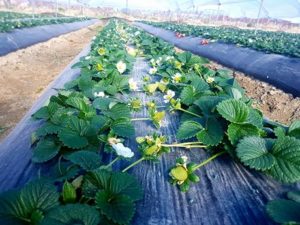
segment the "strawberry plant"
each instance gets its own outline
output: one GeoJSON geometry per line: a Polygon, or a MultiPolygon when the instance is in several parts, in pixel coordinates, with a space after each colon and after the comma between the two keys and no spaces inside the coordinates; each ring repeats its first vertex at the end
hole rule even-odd
{"type": "MultiPolygon", "coordinates": [[[[70,17],[56,18],[55,17],[51,18],[46,18],[40,17],[42,18],[30,18],[14,20],[9,20],[11,19],[0,21],[0,32],[9,32],[15,29],[19,29],[23,28],[32,27],[38,26],[55,24],[70,23],[88,20],[91,18],[84,17],[78,18],[74,17],[70,17]]],[[[1,14],[0,17],[1,19],[1,14]]]]}
{"type": "MultiPolygon", "coordinates": [[[[0,194],[0,221],[4,224],[110,224],[130,224],[135,214],[136,204],[143,196],[142,189],[136,177],[128,173],[134,167],[147,160],[159,161],[161,156],[168,157],[171,148],[196,149],[204,149],[210,154],[208,158],[196,163],[184,156],[179,157],[172,168],[168,170],[170,183],[178,186],[182,192],[188,191],[191,185],[200,181],[198,170],[217,158],[227,154],[239,163],[247,167],[261,172],[283,183],[294,183],[300,181],[300,122],[295,120],[289,127],[266,119],[259,110],[252,106],[252,100],[247,97],[244,91],[228,71],[209,69],[207,60],[187,52],[176,52],[173,46],[159,39],[117,20],[113,20],[93,39],[91,52],[72,67],[80,69],[80,76],[69,82],[41,108],[33,115],[34,119],[43,120],[44,124],[32,134],[32,161],[39,165],[47,162],[47,173],[41,172],[38,179],[27,183],[23,188],[0,194]],[[121,160],[130,162],[136,153],[125,145],[127,138],[135,135],[134,123],[146,120],[152,121],[154,128],[159,129],[165,116],[170,116],[176,111],[180,116],[181,120],[177,130],[177,142],[168,143],[167,134],[152,133],[142,137],[135,137],[141,157],[119,170],[114,169],[115,163],[121,160]],[[149,75],[142,78],[143,85],[129,76],[136,56],[144,56],[150,65],[149,75]],[[149,96],[157,94],[165,105],[158,105],[153,99],[145,104],[133,94],[144,91],[149,96]],[[147,108],[149,117],[143,118],[131,118],[131,112],[142,110],[143,106],[147,108]],[[106,164],[102,158],[107,153],[112,160],[106,164]],[[169,113],[161,108],[169,108],[169,113]]],[[[277,223],[298,222],[295,211],[284,209],[298,207],[297,202],[290,202],[271,203],[267,206],[269,214],[277,223]]]]}
{"type": "Polygon", "coordinates": [[[283,32],[278,32],[258,30],[257,31],[253,30],[235,28],[221,27],[197,26],[193,25],[172,23],[162,22],[157,22],[141,21],[144,23],[155,26],[174,31],[177,38],[180,38],[186,35],[200,36],[206,39],[201,41],[201,45],[208,45],[211,39],[212,42],[216,41],[235,44],[239,46],[247,47],[268,53],[274,53],[286,55],[294,57],[300,57],[299,47],[300,43],[300,39],[298,34],[283,32]]]}

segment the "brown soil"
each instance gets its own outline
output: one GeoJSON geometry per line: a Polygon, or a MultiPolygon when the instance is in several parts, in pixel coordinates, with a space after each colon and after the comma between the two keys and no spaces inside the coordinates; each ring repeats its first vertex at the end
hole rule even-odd
{"type": "MultiPolygon", "coordinates": [[[[252,77],[246,75],[240,72],[233,71],[234,76],[238,82],[245,90],[247,96],[254,100],[253,106],[259,109],[263,112],[264,116],[272,120],[288,125],[295,120],[300,119],[300,97],[295,98],[290,94],[286,93],[279,89],[267,83],[258,80],[252,77]]],[[[211,61],[209,66],[213,69],[225,69],[232,70],[221,65],[211,61]]],[[[175,48],[175,52],[182,52],[184,51],[176,47],[175,48]]]]}
{"type": "Polygon", "coordinates": [[[273,86],[261,81],[255,79],[250,77],[248,77],[243,74],[238,73],[235,77],[239,83],[246,91],[246,95],[250,97],[255,100],[255,105],[263,112],[265,116],[271,119],[285,124],[289,124],[293,121],[300,118],[300,97],[295,98],[290,94],[288,94],[278,89],[273,86]]]}
{"type": "Polygon", "coordinates": [[[102,22],[83,29],[54,38],[46,42],[40,43],[18,51],[9,54],[0,58],[0,140],[4,138],[14,127],[23,116],[30,108],[34,102],[51,81],[55,79],[56,77],[84,47],[88,44],[91,39],[100,29],[102,25],[102,22]]]}
{"type": "MultiPolygon", "coordinates": [[[[246,95],[254,100],[254,106],[262,111],[265,116],[270,119],[279,122],[286,124],[290,124],[293,120],[300,119],[300,98],[295,98],[290,94],[286,93],[279,89],[267,83],[263,82],[239,72],[233,72],[234,77],[236,78],[238,82],[246,91],[246,95]]],[[[226,68],[218,64],[212,62],[211,64],[212,68],[226,68]]]]}

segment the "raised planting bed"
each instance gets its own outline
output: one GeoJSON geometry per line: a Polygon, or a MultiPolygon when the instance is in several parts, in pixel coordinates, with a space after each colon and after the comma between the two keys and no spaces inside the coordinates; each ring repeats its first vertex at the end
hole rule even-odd
{"type": "Polygon", "coordinates": [[[163,22],[156,22],[142,21],[145,23],[176,32],[178,36],[200,36],[207,39],[211,41],[218,41],[227,43],[232,44],[236,44],[243,47],[248,47],[256,50],[261,51],[268,53],[272,53],[285,55],[293,57],[300,57],[300,35],[296,33],[279,32],[269,31],[244,29],[229,27],[221,27],[198,26],[186,24],[182,24],[163,22]]]}
{"type": "Polygon", "coordinates": [[[52,94],[49,89],[32,110],[34,122],[27,116],[1,146],[0,164],[1,168],[0,187],[2,191],[17,187],[21,188],[13,192],[4,192],[0,197],[0,224],[67,224],[80,223],[89,225],[112,224],[274,224],[273,220],[282,223],[299,222],[298,192],[289,192],[289,200],[268,201],[280,197],[287,191],[293,191],[300,179],[300,159],[299,121],[295,121],[290,127],[265,120],[259,111],[253,108],[250,101],[228,71],[210,69],[206,66],[207,60],[187,52],[177,53],[171,45],[123,22],[114,20],[109,23],[92,43],[90,53],[75,64],[74,68],[80,68],[80,76],[75,78],[79,71],[72,72],[69,67],[61,76],[65,78],[55,82],[56,94],[46,101],[52,94]],[[34,178],[29,184],[23,185],[34,178]],[[31,133],[39,125],[38,129],[31,133]]]}
{"type": "Polygon", "coordinates": [[[13,19],[0,21],[0,32],[9,32],[15,29],[18,29],[32,27],[46,25],[55,24],[70,23],[89,20],[91,18],[83,17],[51,17],[47,17],[43,18],[31,18],[13,19]]]}
{"type": "MultiPolygon", "coordinates": [[[[33,14],[23,13],[8,11],[0,11],[0,21],[7,20],[19,19],[28,18],[32,18],[32,17],[36,18],[51,17],[55,17],[56,15],[57,14],[53,13],[33,14]]],[[[60,15],[58,16],[64,16],[62,15],[58,14],[60,15]]]]}
{"type": "Polygon", "coordinates": [[[91,25],[99,21],[96,18],[91,20],[87,20],[85,21],[68,23],[39,26],[30,28],[18,29],[8,33],[0,33],[0,57],[14,51],[30,46],[34,44],[46,41],[54,37],[74,31],[91,25]]]}
{"type": "Polygon", "coordinates": [[[292,58],[275,54],[269,54],[247,48],[240,47],[230,44],[215,42],[203,44],[203,38],[199,37],[192,37],[192,36],[177,38],[174,32],[141,23],[135,23],[135,25],[154,35],[155,35],[184,50],[190,51],[195,54],[206,57],[221,64],[242,72],[255,78],[269,83],[295,96],[300,96],[300,58],[292,58]]]}

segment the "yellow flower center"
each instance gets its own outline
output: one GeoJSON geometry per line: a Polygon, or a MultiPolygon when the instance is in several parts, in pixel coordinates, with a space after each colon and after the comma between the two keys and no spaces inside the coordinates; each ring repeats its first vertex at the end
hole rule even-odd
{"type": "Polygon", "coordinates": [[[99,56],[100,55],[104,55],[106,52],[107,51],[103,48],[99,48],[98,51],[99,56]]]}
{"type": "Polygon", "coordinates": [[[103,71],[103,65],[99,63],[98,63],[96,67],[97,71],[103,71]]]}

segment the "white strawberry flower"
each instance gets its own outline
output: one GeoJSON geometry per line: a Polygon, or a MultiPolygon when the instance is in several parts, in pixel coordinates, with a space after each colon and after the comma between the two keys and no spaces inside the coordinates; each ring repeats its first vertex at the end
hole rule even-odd
{"type": "Polygon", "coordinates": [[[117,144],[121,142],[121,139],[119,139],[115,137],[110,137],[109,139],[108,137],[108,142],[111,146],[115,144],[117,144]]]}
{"type": "Polygon", "coordinates": [[[89,60],[91,57],[92,56],[87,56],[86,55],[85,60],[89,60]]]}
{"type": "Polygon", "coordinates": [[[96,36],[95,36],[91,39],[94,40],[96,39],[96,36]]]}
{"type": "Polygon", "coordinates": [[[126,63],[122,62],[124,61],[119,61],[116,65],[117,69],[121,74],[125,72],[126,70],[126,63]]]}
{"type": "Polygon", "coordinates": [[[106,97],[105,93],[103,92],[95,92],[94,95],[96,97],[103,97],[101,98],[106,97]]]}
{"type": "Polygon", "coordinates": [[[150,68],[149,70],[149,74],[151,74],[152,75],[157,73],[157,68],[153,67],[155,68],[150,68]]]}
{"type": "Polygon", "coordinates": [[[176,73],[172,78],[173,82],[175,83],[179,83],[181,80],[182,75],[178,73],[176,73]]]}
{"type": "Polygon", "coordinates": [[[132,56],[135,57],[137,53],[137,50],[131,47],[126,47],[127,53],[132,56]]]}
{"type": "Polygon", "coordinates": [[[172,56],[167,56],[166,59],[166,61],[170,61],[171,60],[175,58],[172,56]]]}
{"type": "Polygon", "coordinates": [[[156,61],[156,64],[159,65],[161,63],[162,59],[160,56],[156,61]]]}
{"type": "Polygon", "coordinates": [[[134,91],[136,91],[138,89],[137,82],[132,79],[134,78],[130,78],[128,82],[129,82],[129,88],[134,91]]]}
{"type": "Polygon", "coordinates": [[[136,36],[138,36],[140,33],[141,32],[137,31],[133,34],[136,36]]]}
{"type": "Polygon", "coordinates": [[[207,83],[212,83],[216,80],[212,77],[208,77],[206,80],[207,83]]]}
{"type": "Polygon", "coordinates": [[[112,146],[115,150],[117,155],[125,158],[132,158],[134,156],[134,152],[129,148],[124,146],[123,143],[116,143],[118,144],[113,144],[112,146]]]}
{"type": "Polygon", "coordinates": [[[164,100],[165,103],[171,102],[169,101],[175,96],[175,92],[171,90],[168,90],[166,94],[166,95],[163,96],[164,100]]]}
{"type": "Polygon", "coordinates": [[[150,62],[152,65],[155,65],[155,60],[153,59],[151,59],[150,62]]]}
{"type": "Polygon", "coordinates": [[[185,164],[187,162],[188,158],[186,155],[182,155],[184,156],[181,156],[181,158],[185,164]]]}

